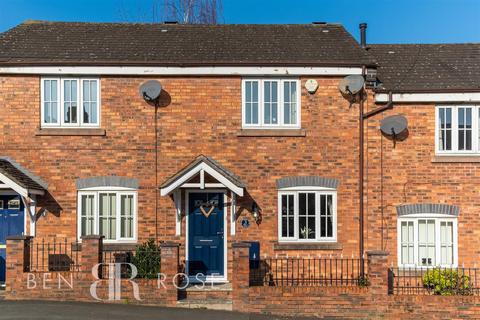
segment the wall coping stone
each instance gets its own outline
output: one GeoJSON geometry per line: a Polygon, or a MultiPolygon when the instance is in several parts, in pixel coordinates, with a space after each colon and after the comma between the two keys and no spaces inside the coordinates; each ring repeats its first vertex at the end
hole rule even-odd
{"type": "Polygon", "coordinates": [[[10,235],[12,236],[7,236],[6,240],[28,240],[33,238],[33,236],[21,235],[10,235]]]}
{"type": "Polygon", "coordinates": [[[81,239],[83,240],[98,239],[98,240],[103,239],[106,237],[102,235],[84,235],[86,236],[82,236],[81,239]]]}
{"type": "Polygon", "coordinates": [[[235,248],[250,248],[251,246],[251,244],[247,242],[236,242],[232,244],[232,247],[235,248]]]}
{"type": "Polygon", "coordinates": [[[387,256],[391,253],[387,252],[389,251],[377,250],[366,251],[367,256],[387,256]]]}
{"type": "Polygon", "coordinates": [[[180,247],[181,245],[180,243],[172,242],[162,242],[161,244],[160,242],[160,247],[180,247]]]}

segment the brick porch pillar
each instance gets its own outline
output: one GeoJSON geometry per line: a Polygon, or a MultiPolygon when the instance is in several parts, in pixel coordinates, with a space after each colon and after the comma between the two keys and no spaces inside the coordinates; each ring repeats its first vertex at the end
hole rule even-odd
{"type": "Polygon", "coordinates": [[[13,297],[17,295],[19,290],[21,291],[24,286],[23,282],[24,280],[23,273],[30,271],[30,251],[31,241],[33,237],[29,236],[7,236],[6,259],[6,291],[8,296],[13,297]]]}
{"type": "Polygon", "coordinates": [[[384,251],[367,251],[368,268],[369,288],[370,292],[374,295],[388,295],[388,263],[387,261],[389,253],[384,251]]]}
{"type": "Polygon", "coordinates": [[[250,265],[249,252],[250,244],[242,242],[232,243],[233,253],[233,259],[232,282],[232,307],[234,311],[248,310],[249,301],[250,269],[250,265]]]}
{"type": "Polygon", "coordinates": [[[177,287],[174,282],[179,280],[181,276],[175,276],[178,274],[179,264],[179,244],[171,242],[160,243],[161,253],[161,273],[165,276],[164,287],[166,299],[164,303],[168,306],[175,306],[178,300],[178,291],[177,287]]]}
{"type": "MultiPolygon", "coordinates": [[[[82,270],[85,275],[85,279],[94,280],[96,279],[92,274],[92,268],[98,264],[103,262],[102,253],[103,255],[103,242],[104,236],[96,235],[89,235],[87,236],[82,236],[81,264],[82,270]]],[[[100,279],[102,275],[101,273],[102,269],[100,266],[98,269],[98,276],[100,279]]]]}

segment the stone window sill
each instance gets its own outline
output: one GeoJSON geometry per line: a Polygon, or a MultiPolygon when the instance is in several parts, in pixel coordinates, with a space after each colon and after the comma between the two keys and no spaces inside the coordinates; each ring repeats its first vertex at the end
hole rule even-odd
{"type": "Polygon", "coordinates": [[[333,242],[329,243],[328,242],[320,243],[291,243],[279,242],[274,244],[274,250],[342,250],[342,247],[343,248],[341,244],[337,242],[333,242]]]}
{"type": "Polygon", "coordinates": [[[106,130],[98,128],[81,128],[83,129],[77,128],[43,128],[36,131],[35,136],[106,136],[106,130]]]}
{"type": "Polygon", "coordinates": [[[480,163],[480,155],[457,155],[459,156],[453,155],[437,155],[433,157],[431,162],[434,163],[480,163]]]}
{"type": "Polygon", "coordinates": [[[241,129],[237,134],[238,137],[306,137],[306,129],[241,129]]]}

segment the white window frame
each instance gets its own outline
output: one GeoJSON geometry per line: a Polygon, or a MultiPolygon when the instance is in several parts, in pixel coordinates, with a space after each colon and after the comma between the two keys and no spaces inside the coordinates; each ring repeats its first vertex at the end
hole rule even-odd
{"type": "Polygon", "coordinates": [[[427,214],[413,214],[402,216],[397,219],[397,256],[398,266],[401,268],[407,268],[411,267],[420,268],[433,268],[437,267],[448,268],[453,268],[458,267],[458,224],[457,217],[453,216],[448,216],[437,214],[427,214]],[[418,220],[435,220],[435,264],[431,266],[423,266],[418,263],[418,220]],[[414,264],[403,264],[401,260],[401,223],[412,221],[414,225],[414,264]],[[441,247],[440,222],[452,222],[453,232],[453,264],[449,265],[441,264],[440,253],[441,247]]]}
{"type": "Polygon", "coordinates": [[[41,77],[41,120],[40,118],[41,128],[96,128],[100,126],[101,120],[101,95],[100,91],[101,87],[100,82],[100,78],[90,77],[50,77],[41,77]],[[97,85],[97,121],[94,123],[84,123],[83,118],[83,80],[96,81],[97,85]],[[77,123],[66,123],[64,117],[64,80],[77,80],[77,123]],[[44,123],[45,116],[44,107],[45,98],[44,93],[44,80],[57,80],[57,94],[59,95],[57,101],[57,122],[53,123],[44,123]]]}
{"type": "Polygon", "coordinates": [[[106,193],[116,193],[116,199],[116,239],[104,239],[105,243],[137,243],[137,229],[138,211],[137,190],[126,188],[113,188],[109,187],[101,188],[94,187],[96,188],[89,188],[78,191],[77,204],[77,230],[78,240],[81,241],[81,220],[82,204],[81,197],[84,195],[94,195],[94,234],[100,234],[99,225],[99,194],[106,193]],[[125,237],[121,237],[121,195],[133,195],[133,227],[132,237],[129,238],[125,237]]]}
{"type": "Polygon", "coordinates": [[[301,129],[301,81],[297,78],[242,78],[242,129],[301,129]],[[268,124],[264,123],[264,81],[273,81],[278,83],[278,111],[277,115],[278,119],[278,124],[268,124]],[[297,95],[296,100],[297,112],[296,123],[290,124],[284,124],[284,82],[296,82],[297,95]],[[246,124],[246,81],[258,81],[258,116],[259,124],[246,124]]]}
{"type": "Polygon", "coordinates": [[[326,188],[310,187],[300,187],[298,188],[287,188],[283,189],[278,192],[278,236],[279,242],[290,243],[300,243],[337,242],[337,194],[336,190],[326,188]],[[315,225],[316,235],[315,239],[303,239],[299,237],[299,193],[315,193],[315,199],[316,208],[315,217],[315,225]],[[320,218],[320,195],[331,195],[332,197],[333,214],[332,229],[332,237],[321,237],[320,226],[321,219],[320,218]],[[282,195],[294,195],[294,237],[282,237],[282,195]]]}
{"type": "Polygon", "coordinates": [[[479,129],[479,122],[480,110],[479,106],[475,105],[437,105],[435,109],[435,153],[438,155],[457,155],[461,156],[470,155],[480,155],[480,145],[479,141],[480,137],[479,129]],[[472,150],[458,150],[458,108],[472,108],[472,150]],[[439,144],[440,131],[439,110],[442,108],[451,108],[452,112],[452,127],[451,131],[452,143],[451,141],[452,150],[440,150],[440,142],[439,144]]]}

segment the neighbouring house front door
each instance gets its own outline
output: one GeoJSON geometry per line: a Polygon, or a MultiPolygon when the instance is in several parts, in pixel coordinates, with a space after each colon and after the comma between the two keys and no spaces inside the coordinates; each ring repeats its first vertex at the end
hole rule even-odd
{"type": "Polygon", "coordinates": [[[22,235],[24,231],[24,206],[19,196],[11,195],[5,196],[1,195],[0,198],[0,282],[5,282],[6,264],[6,237],[13,235],[22,235]]]}
{"type": "Polygon", "coordinates": [[[195,276],[202,274],[207,277],[224,277],[224,271],[224,193],[189,193],[188,239],[188,253],[187,266],[189,276],[195,276]]]}

